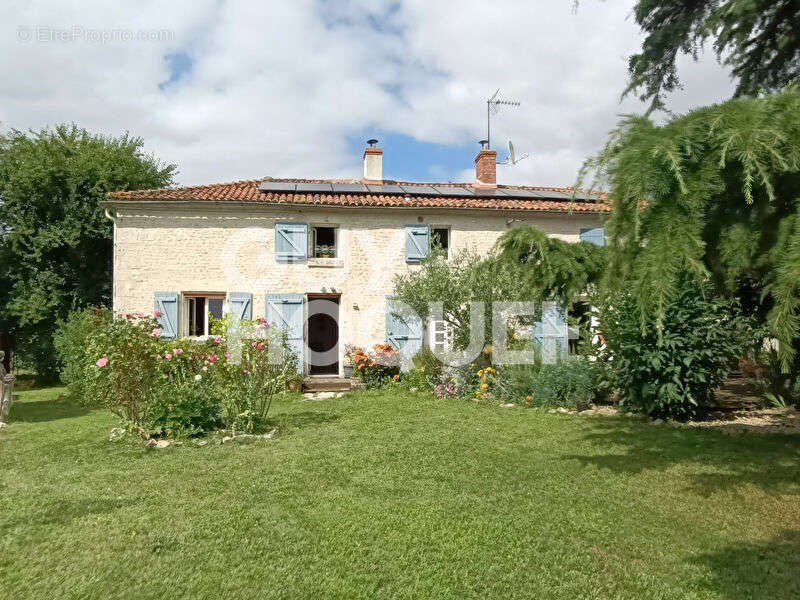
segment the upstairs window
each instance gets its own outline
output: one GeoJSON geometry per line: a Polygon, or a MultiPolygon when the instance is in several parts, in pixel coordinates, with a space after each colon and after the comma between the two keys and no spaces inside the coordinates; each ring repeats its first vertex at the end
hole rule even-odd
{"type": "Polygon", "coordinates": [[[186,298],[188,313],[188,335],[193,337],[210,336],[210,317],[217,318],[223,318],[223,308],[225,297],[224,295],[191,295],[186,298]]]}
{"type": "Polygon", "coordinates": [[[443,249],[448,257],[449,256],[450,234],[450,229],[442,227],[434,227],[431,231],[431,243],[433,247],[438,247],[443,249]]]}
{"type": "Polygon", "coordinates": [[[337,228],[328,226],[314,226],[312,229],[312,256],[315,258],[337,258],[337,228]]]}

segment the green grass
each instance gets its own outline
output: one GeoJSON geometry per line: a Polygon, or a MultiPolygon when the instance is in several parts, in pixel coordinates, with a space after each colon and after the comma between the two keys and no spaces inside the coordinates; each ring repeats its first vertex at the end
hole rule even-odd
{"type": "Polygon", "coordinates": [[[108,442],[115,419],[104,411],[86,411],[59,398],[60,388],[24,391],[12,410],[12,426],[0,432],[0,598],[138,598],[599,598],[800,598],[800,436],[727,435],[714,431],[653,426],[633,419],[577,416],[366,391],[337,401],[283,400],[273,408],[281,434],[271,441],[151,450],[136,441],[108,442]]]}

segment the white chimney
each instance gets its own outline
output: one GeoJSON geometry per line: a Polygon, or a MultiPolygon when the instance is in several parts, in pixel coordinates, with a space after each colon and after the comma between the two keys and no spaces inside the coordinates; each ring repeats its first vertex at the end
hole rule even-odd
{"type": "Polygon", "coordinates": [[[368,142],[369,146],[365,148],[363,157],[364,161],[364,179],[368,181],[382,182],[382,149],[374,146],[379,141],[371,138],[368,142]]]}

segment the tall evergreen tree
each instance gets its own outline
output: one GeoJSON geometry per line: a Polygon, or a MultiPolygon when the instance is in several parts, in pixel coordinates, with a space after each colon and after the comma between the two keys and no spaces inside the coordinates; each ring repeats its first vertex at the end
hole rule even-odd
{"type": "Polygon", "coordinates": [[[658,127],[646,117],[625,116],[601,153],[586,163],[580,179],[595,171],[595,185],[609,186],[613,212],[606,225],[610,234],[609,263],[606,280],[608,289],[632,288],[644,329],[662,324],[666,307],[677,298],[679,279],[688,271],[698,282],[713,281],[720,292],[737,296],[768,324],[773,334],[781,343],[781,352],[786,369],[796,360],[800,325],[800,86],[791,86],[785,91],[758,98],[736,99],[714,106],[698,109],[658,127]]]}
{"type": "Polygon", "coordinates": [[[713,48],[719,60],[732,69],[732,75],[737,81],[736,96],[753,96],[763,92],[780,90],[800,77],[800,0],[639,0],[633,9],[635,18],[645,35],[641,52],[629,58],[630,83],[625,93],[638,91],[640,99],[652,101],[651,108],[663,108],[664,94],[680,87],[676,64],[679,53],[688,54],[697,59],[706,41],[713,40],[713,48]]]}
{"type": "Polygon", "coordinates": [[[111,276],[112,228],[100,204],[108,191],[161,187],[172,184],[176,167],[143,152],[143,140],[126,134],[116,138],[94,135],[79,127],[67,124],[35,132],[12,131],[0,138],[0,226],[4,231],[0,243],[0,282],[3,307],[0,325],[16,336],[20,350],[34,363],[40,378],[47,379],[55,375],[55,358],[52,349],[52,336],[57,319],[66,317],[69,311],[92,305],[110,304],[111,276]]]}

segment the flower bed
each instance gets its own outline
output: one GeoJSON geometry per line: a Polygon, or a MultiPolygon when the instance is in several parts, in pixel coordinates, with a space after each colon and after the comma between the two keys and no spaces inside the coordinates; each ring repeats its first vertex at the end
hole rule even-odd
{"type": "Polygon", "coordinates": [[[387,383],[399,381],[400,375],[401,355],[399,351],[388,344],[376,344],[371,352],[367,352],[359,347],[348,345],[346,349],[346,355],[354,367],[354,375],[360,378],[366,388],[377,388],[387,383]]]}
{"type": "Polygon", "coordinates": [[[297,378],[293,358],[287,347],[285,333],[261,320],[242,323],[246,339],[234,343],[227,334],[227,327],[218,335],[203,341],[184,339],[162,339],[156,318],[159,314],[149,315],[125,313],[114,319],[109,311],[94,310],[75,314],[62,325],[60,349],[65,367],[63,376],[71,392],[86,404],[103,406],[120,416],[128,428],[137,431],[145,438],[156,436],[188,436],[219,428],[248,433],[263,430],[272,400],[276,394],[284,393],[289,382],[297,378]]]}

